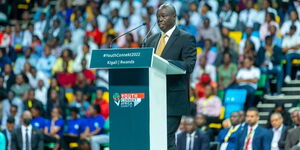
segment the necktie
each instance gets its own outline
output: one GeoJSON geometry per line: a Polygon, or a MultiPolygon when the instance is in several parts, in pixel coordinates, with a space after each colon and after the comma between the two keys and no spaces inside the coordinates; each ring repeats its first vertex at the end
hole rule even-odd
{"type": "Polygon", "coordinates": [[[190,135],[189,148],[188,150],[192,150],[192,135],[190,133],[189,137],[190,135]]]}
{"type": "Polygon", "coordinates": [[[249,135],[248,133],[246,140],[247,138],[246,143],[244,150],[248,150],[248,148],[250,144],[252,134],[253,130],[252,126],[251,128],[250,126],[250,130],[249,135]]]}
{"type": "Polygon", "coordinates": [[[26,150],[29,150],[29,141],[28,128],[26,128],[25,139],[25,146],[26,150]]]}
{"type": "Polygon", "coordinates": [[[163,33],[163,34],[160,39],[159,44],[157,48],[156,54],[159,56],[161,56],[162,53],[166,44],[165,39],[167,36],[167,34],[163,33]]]}

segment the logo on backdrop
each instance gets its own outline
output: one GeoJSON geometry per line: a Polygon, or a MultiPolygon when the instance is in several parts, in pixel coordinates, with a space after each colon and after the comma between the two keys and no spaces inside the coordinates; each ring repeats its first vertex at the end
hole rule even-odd
{"type": "Polygon", "coordinates": [[[114,93],[113,95],[113,99],[116,105],[122,108],[135,107],[145,98],[145,93],[114,93]]]}

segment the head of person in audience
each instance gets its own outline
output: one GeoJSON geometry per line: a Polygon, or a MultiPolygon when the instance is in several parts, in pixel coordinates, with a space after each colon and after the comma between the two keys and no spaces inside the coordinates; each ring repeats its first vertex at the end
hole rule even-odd
{"type": "Polygon", "coordinates": [[[241,110],[237,113],[239,113],[239,118],[240,124],[243,124],[245,121],[246,116],[245,111],[241,110]]]}
{"type": "Polygon", "coordinates": [[[257,109],[258,108],[251,107],[253,108],[249,108],[246,113],[246,120],[249,126],[253,127],[254,126],[258,123],[260,116],[259,118],[259,113],[257,109]]]}
{"type": "Polygon", "coordinates": [[[267,23],[271,23],[269,22],[275,21],[275,15],[272,13],[270,12],[266,14],[265,21],[267,23]]]}
{"type": "Polygon", "coordinates": [[[88,54],[90,51],[90,47],[88,43],[84,43],[82,47],[82,50],[83,54],[88,54]]]}
{"type": "Polygon", "coordinates": [[[29,62],[25,62],[24,65],[24,70],[22,72],[25,74],[31,74],[31,70],[32,66],[31,65],[29,62]]]}
{"type": "Polygon", "coordinates": [[[33,118],[36,118],[41,116],[42,114],[42,109],[44,109],[39,106],[33,106],[30,111],[32,115],[33,118]]]}
{"type": "Polygon", "coordinates": [[[291,112],[291,116],[290,114],[292,122],[297,126],[299,126],[300,124],[300,120],[298,120],[298,115],[300,112],[300,110],[299,109],[295,109],[291,112]]]}
{"type": "Polygon", "coordinates": [[[275,106],[274,111],[272,112],[280,113],[281,113],[281,114],[285,112],[285,108],[283,104],[279,103],[278,102],[275,106]]]}
{"type": "Polygon", "coordinates": [[[294,25],[291,25],[290,28],[289,35],[292,36],[296,33],[297,29],[298,28],[294,25]]]}
{"type": "Polygon", "coordinates": [[[196,12],[198,10],[198,6],[196,2],[191,2],[189,6],[189,10],[192,12],[196,12]]]}
{"type": "Polygon", "coordinates": [[[12,104],[9,110],[10,114],[11,117],[15,117],[17,114],[18,110],[18,106],[14,104],[12,104]]]}
{"type": "Polygon", "coordinates": [[[231,127],[232,125],[230,119],[226,119],[222,121],[222,127],[225,129],[227,129],[231,127]]]}
{"type": "Polygon", "coordinates": [[[211,81],[211,79],[209,75],[209,74],[204,73],[204,75],[203,73],[200,77],[200,83],[204,86],[210,85],[211,81]]]}
{"type": "Polygon", "coordinates": [[[48,45],[50,44],[46,44],[44,48],[44,56],[47,57],[51,55],[51,47],[48,45]]]}
{"type": "Polygon", "coordinates": [[[185,25],[189,25],[190,21],[190,16],[188,12],[184,12],[183,14],[183,18],[185,22],[185,25]]]}
{"type": "Polygon", "coordinates": [[[186,119],[185,121],[186,117],[187,116],[183,116],[181,119],[180,124],[178,130],[181,132],[186,132],[186,129],[185,131],[186,127],[186,119]]]}
{"type": "Polygon", "coordinates": [[[273,44],[273,39],[269,34],[267,37],[266,35],[265,42],[266,46],[272,46],[273,44]]]}
{"type": "Polygon", "coordinates": [[[122,21],[123,21],[123,24],[125,28],[131,27],[130,26],[129,18],[128,17],[124,17],[122,21]]]}
{"type": "Polygon", "coordinates": [[[267,8],[272,7],[272,1],[270,0],[263,0],[263,8],[265,9],[269,9],[267,8]]]}
{"type": "Polygon", "coordinates": [[[211,11],[212,8],[211,7],[208,3],[204,3],[201,9],[201,13],[202,15],[206,15],[207,12],[211,11]]]}
{"type": "Polygon", "coordinates": [[[277,29],[275,25],[270,25],[269,30],[271,38],[272,37],[276,37],[277,35],[277,29]]]}
{"type": "Polygon", "coordinates": [[[51,115],[52,119],[57,119],[61,117],[62,111],[59,107],[54,107],[51,112],[51,115]]]}
{"type": "Polygon", "coordinates": [[[8,91],[7,99],[10,101],[12,101],[15,97],[15,93],[14,92],[10,90],[11,91],[8,91]]]}
{"type": "Polygon", "coordinates": [[[14,31],[15,33],[19,33],[22,29],[21,30],[21,26],[18,22],[14,27],[14,31]]]}
{"type": "Polygon", "coordinates": [[[103,95],[104,93],[103,89],[99,88],[96,90],[96,99],[98,100],[102,100],[103,99],[103,95]]]}
{"type": "Polygon", "coordinates": [[[82,59],[81,62],[82,69],[83,71],[87,69],[87,60],[86,59],[82,59]]]}
{"type": "Polygon", "coordinates": [[[78,86],[84,86],[87,82],[83,72],[78,72],[77,74],[77,78],[76,83],[78,86]]]}
{"type": "Polygon", "coordinates": [[[248,0],[247,2],[246,0],[246,9],[249,10],[253,7],[253,1],[252,0],[248,0]]]}
{"type": "Polygon", "coordinates": [[[26,127],[30,125],[31,125],[32,117],[32,116],[31,112],[26,110],[26,111],[23,112],[22,116],[21,120],[22,119],[21,121],[23,126],[27,126],[26,127]]]}
{"type": "Polygon", "coordinates": [[[226,52],[225,52],[223,56],[223,63],[225,66],[230,64],[231,62],[231,54],[226,52]]]}
{"type": "Polygon", "coordinates": [[[203,115],[205,114],[198,113],[195,117],[195,120],[197,128],[200,128],[206,125],[207,121],[207,116],[203,115]]]}
{"type": "Polygon", "coordinates": [[[174,7],[170,4],[163,4],[158,8],[156,16],[157,18],[157,23],[160,29],[165,33],[171,29],[176,23],[176,11],[174,7]]]}
{"type": "Polygon", "coordinates": [[[240,124],[240,116],[239,112],[232,112],[230,116],[230,121],[232,126],[236,126],[236,125],[240,124]]]}
{"type": "Polygon", "coordinates": [[[9,75],[13,73],[12,70],[12,65],[10,64],[5,64],[4,69],[4,73],[5,75],[9,75]]]}
{"type": "Polygon", "coordinates": [[[50,87],[56,89],[59,87],[58,82],[56,79],[57,78],[51,78],[50,81],[50,87]]]}
{"type": "Polygon", "coordinates": [[[30,58],[31,55],[33,51],[33,48],[29,47],[25,48],[23,50],[25,58],[30,58]]]}
{"type": "Polygon", "coordinates": [[[283,116],[279,113],[273,113],[270,118],[270,123],[271,121],[272,128],[277,129],[279,129],[283,124],[283,116]]]}
{"type": "Polygon", "coordinates": [[[210,39],[205,39],[204,43],[204,47],[205,51],[209,51],[211,48],[213,44],[212,40],[210,39]]]}
{"type": "Polygon", "coordinates": [[[79,140],[79,149],[82,150],[91,150],[91,146],[89,141],[85,140],[81,140],[80,142],[79,140]]]}
{"type": "Polygon", "coordinates": [[[222,46],[223,48],[222,47],[223,52],[228,52],[230,49],[230,41],[229,37],[226,36],[222,38],[222,46]]]}
{"type": "Polygon", "coordinates": [[[24,79],[23,75],[22,74],[18,74],[17,76],[16,74],[16,79],[15,80],[17,85],[21,85],[25,82],[24,79]]]}
{"type": "Polygon", "coordinates": [[[206,29],[210,27],[210,19],[206,17],[205,17],[203,21],[203,27],[206,29]]]}
{"type": "Polygon", "coordinates": [[[6,53],[4,48],[0,48],[0,58],[3,58],[4,57],[6,53]]]}
{"type": "Polygon", "coordinates": [[[246,41],[244,49],[244,55],[248,53],[254,53],[255,51],[255,47],[253,42],[249,39],[247,40],[246,41]]]}
{"type": "Polygon", "coordinates": [[[246,57],[243,62],[243,67],[248,69],[252,69],[251,68],[253,65],[253,58],[251,57],[246,57]]]}
{"type": "Polygon", "coordinates": [[[75,93],[76,101],[80,103],[84,101],[84,94],[81,90],[77,90],[75,93]]]}
{"type": "Polygon", "coordinates": [[[100,114],[101,110],[100,106],[96,104],[94,104],[90,106],[88,110],[88,114],[93,117],[95,117],[100,114]]]}
{"type": "Polygon", "coordinates": [[[199,66],[204,69],[206,67],[207,61],[207,57],[205,55],[201,55],[203,56],[200,56],[199,61],[199,66]]]}
{"type": "Polygon", "coordinates": [[[125,36],[126,40],[126,42],[130,44],[130,43],[134,43],[134,39],[133,34],[130,33],[125,36]]]}
{"type": "Polygon", "coordinates": [[[44,86],[45,85],[43,80],[41,79],[39,79],[38,82],[38,88],[42,89],[44,86]]]}
{"type": "Polygon", "coordinates": [[[294,22],[298,20],[299,20],[298,14],[296,10],[291,10],[289,15],[289,19],[294,22]]]}
{"type": "Polygon", "coordinates": [[[59,28],[61,23],[59,19],[56,19],[53,21],[53,25],[52,25],[54,29],[59,28]]]}
{"type": "Polygon", "coordinates": [[[15,118],[13,117],[8,117],[6,121],[7,121],[6,126],[8,131],[11,132],[15,129],[15,118]]]}
{"type": "Polygon", "coordinates": [[[12,33],[11,26],[9,24],[5,26],[5,33],[9,35],[12,33]]]}
{"type": "Polygon", "coordinates": [[[193,117],[186,117],[185,120],[185,132],[189,134],[193,133],[195,131],[196,127],[195,121],[193,117]]]}
{"type": "Polygon", "coordinates": [[[54,103],[54,104],[58,102],[59,102],[59,95],[57,90],[55,89],[51,89],[50,91],[50,95],[49,99],[50,101],[48,102],[54,103]]]}
{"type": "Polygon", "coordinates": [[[27,92],[28,94],[28,100],[33,100],[31,101],[35,100],[35,89],[31,89],[27,92]]]}
{"type": "Polygon", "coordinates": [[[70,117],[73,121],[74,120],[78,118],[79,110],[77,107],[71,107],[70,110],[70,117]]]}
{"type": "Polygon", "coordinates": [[[246,27],[246,30],[245,30],[247,38],[250,38],[252,34],[253,30],[253,27],[251,26],[246,27]]]}
{"type": "Polygon", "coordinates": [[[214,95],[214,88],[209,84],[205,86],[205,97],[208,98],[209,98],[214,95]]]}
{"type": "Polygon", "coordinates": [[[61,55],[61,57],[64,61],[68,61],[71,60],[73,56],[72,55],[72,51],[70,49],[67,49],[63,50],[63,51],[61,55]]]}
{"type": "Polygon", "coordinates": [[[226,1],[224,5],[223,6],[223,10],[226,11],[226,12],[231,10],[232,8],[231,3],[227,1],[227,3],[226,1]]]}

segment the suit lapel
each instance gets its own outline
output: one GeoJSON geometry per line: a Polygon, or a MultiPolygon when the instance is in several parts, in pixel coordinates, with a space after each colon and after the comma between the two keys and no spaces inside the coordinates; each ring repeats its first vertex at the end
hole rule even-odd
{"type": "Polygon", "coordinates": [[[176,27],[168,41],[163,51],[161,56],[164,56],[168,53],[166,52],[172,50],[170,49],[171,47],[178,37],[179,33],[179,29],[176,27]]]}
{"type": "Polygon", "coordinates": [[[158,46],[161,35],[161,34],[162,33],[158,34],[154,41],[154,46],[153,44],[154,49],[154,53],[156,53],[157,47],[158,46]]]}
{"type": "Polygon", "coordinates": [[[184,143],[182,144],[184,149],[186,148],[187,135],[185,132],[184,137],[182,142],[184,143]]]}
{"type": "Polygon", "coordinates": [[[15,133],[20,133],[20,135],[16,135],[18,140],[16,141],[19,141],[19,145],[22,149],[23,147],[23,137],[22,128],[17,129],[20,131],[15,133]]]}
{"type": "Polygon", "coordinates": [[[199,131],[196,131],[193,142],[193,149],[199,149],[198,146],[198,144],[203,144],[199,142],[198,141],[199,135],[200,137],[199,131]]]}

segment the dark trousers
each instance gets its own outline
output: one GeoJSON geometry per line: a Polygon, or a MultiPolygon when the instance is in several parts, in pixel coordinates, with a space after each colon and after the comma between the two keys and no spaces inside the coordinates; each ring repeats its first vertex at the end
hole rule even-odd
{"type": "Polygon", "coordinates": [[[263,67],[261,68],[261,72],[266,74],[267,76],[266,86],[265,88],[267,93],[269,94],[271,93],[270,80],[270,75],[275,75],[277,81],[276,88],[277,92],[280,93],[281,91],[282,86],[283,82],[283,71],[281,66],[280,65],[276,65],[271,69],[267,69],[269,68],[263,67]]]}
{"type": "Polygon", "coordinates": [[[300,59],[300,54],[296,53],[289,53],[291,54],[287,54],[286,57],[286,74],[290,76],[292,75],[292,60],[296,59],[300,59]]]}
{"type": "Polygon", "coordinates": [[[176,147],[175,138],[175,134],[179,126],[181,120],[181,116],[168,116],[167,119],[167,130],[168,146],[168,150],[177,150],[176,147]]]}

